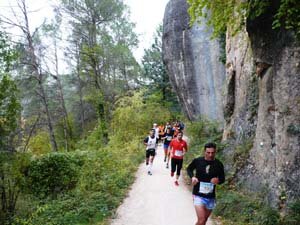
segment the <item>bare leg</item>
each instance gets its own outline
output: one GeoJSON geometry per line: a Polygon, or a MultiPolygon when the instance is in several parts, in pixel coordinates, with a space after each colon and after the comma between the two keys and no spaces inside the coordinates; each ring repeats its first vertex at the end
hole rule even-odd
{"type": "Polygon", "coordinates": [[[195,208],[197,216],[197,221],[195,225],[205,225],[211,213],[211,210],[206,209],[203,205],[197,206],[199,205],[195,206],[195,208]]]}
{"type": "Polygon", "coordinates": [[[170,151],[168,151],[167,154],[167,164],[169,164],[170,158],[170,151]]]}
{"type": "Polygon", "coordinates": [[[164,161],[166,161],[167,157],[168,149],[164,149],[164,155],[165,153],[164,161]]]}
{"type": "Polygon", "coordinates": [[[150,163],[153,164],[153,163],[155,156],[151,156],[153,157],[150,157],[150,163]]]}

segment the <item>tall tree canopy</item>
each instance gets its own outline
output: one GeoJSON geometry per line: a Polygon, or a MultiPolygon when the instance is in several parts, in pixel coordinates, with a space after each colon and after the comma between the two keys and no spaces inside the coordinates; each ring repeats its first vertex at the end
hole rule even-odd
{"type": "Polygon", "coordinates": [[[157,29],[154,35],[154,40],[150,48],[145,49],[144,55],[142,59],[142,63],[144,72],[144,82],[147,87],[153,92],[158,93],[165,104],[170,106],[176,110],[178,110],[178,103],[177,98],[175,94],[172,89],[166,69],[166,68],[163,62],[162,55],[162,24],[157,29]]]}

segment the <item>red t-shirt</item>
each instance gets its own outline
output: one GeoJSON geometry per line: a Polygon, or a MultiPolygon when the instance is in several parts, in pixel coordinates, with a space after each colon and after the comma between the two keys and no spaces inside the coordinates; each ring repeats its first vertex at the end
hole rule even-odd
{"type": "Polygon", "coordinates": [[[179,141],[177,138],[171,141],[170,146],[172,153],[173,157],[171,158],[179,159],[183,159],[183,150],[187,151],[187,145],[186,141],[182,140],[179,141]]]}

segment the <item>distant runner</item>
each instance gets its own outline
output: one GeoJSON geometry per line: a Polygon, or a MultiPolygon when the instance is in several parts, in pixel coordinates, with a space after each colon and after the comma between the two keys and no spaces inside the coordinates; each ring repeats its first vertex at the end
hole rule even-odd
{"type": "Polygon", "coordinates": [[[154,122],[153,127],[152,129],[156,132],[154,134],[158,141],[159,139],[159,128],[157,124],[155,123],[154,122]]]}
{"type": "Polygon", "coordinates": [[[164,139],[164,145],[163,145],[165,157],[164,158],[164,162],[168,162],[166,164],[166,168],[170,167],[169,166],[170,154],[169,150],[168,152],[169,145],[173,137],[173,136],[171,132],[171,128],[167,128],[166,132],[162,138],[163,141],[164,139]]]}
{"type": "Polygon", "coordinates": [[[204,147],[204,157],[199,157],[194,159],[187,168],[187,174],[191,177],[192,181],[193,189],[193,194],[194,204],[198,220],[196,225],[205,225],[212,211],[215,207],[216,203],[215,196],[215,189],[217,184],[221,184],[225,181],[224,168],[223,164],[219,160],[215,158],[216,150],[216,144],[212,143],[207,143],[204,147]],[[196,171],[196,174],[193,172],[196,171]]]}
{"type": "Polygon", "coordinates": [[[156,153],[156,149],[158,141],[158,138],[155,137],[155,130],[153,129],[151,129],[149,133],[149,136],[144,139],[144,144],[146,147],[146,165],[148,169],[148,174],[151,175],[152,175],[152,167],[154,158],[156,153]]]}
{"type": "Polygon", "coordinates": [[[181,171],[183,163],[183,159],[184,155],[187,151],[187,142],[182,139],[183,135],[184,134],[180,131],[179,131],[176,138],[172,140],[169,146],[170,151],[171,163],[171,176],[173,177],[176,170],[176,176],[175,185],[177,186],[179,185],[178,181],[181,171]]]}
{"type": "Polygon", "coordinates": [[[157,128],[159,128],[159,140],[162,140],[162,136],[163,137],[165,133],[165,129],[164,125],[161,125],[157,128]]]}
{"type": "Polygon", "coordinates": [[[173,128],[173,137],[176,138],[180,130],[179,127],[178,123],[176,123],[178,122],[174,123],[173,128]]]}

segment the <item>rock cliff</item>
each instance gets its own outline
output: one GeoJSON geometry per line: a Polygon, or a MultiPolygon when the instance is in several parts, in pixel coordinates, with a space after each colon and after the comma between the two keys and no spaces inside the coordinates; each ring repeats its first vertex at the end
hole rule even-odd
{"type": "Polygon", "coordinates": [[[300,198],[300,49],[300,45],[291,32],[283,30],[272,30],[271,25],[276,4],[272,5],[266,13],[253,20],[247,20],[244,28],[238,33],[233,36],[228,28],[226,39],[226,77],[224,81],[222,66],[218,62],[218,55],[219,47],[217,42],[212,42],[209,38],[210,33],[202,26],[188,28],[185,0],[171,0],[167,6],[164,21],[164,59],[173,85],[178,94],[185,111],[191,119],[195,118],[199,115],[206,114],[211,111],[202,111],[203,108],[217,112],[217,116],[209,118],[224,118],[224,127],[223,140],[230,145],[224,152],[227,159],[225,163],[227,171],[231,171],[236,182],[251,191],[263,193],[269,203],[273,206],[285,207],[285,203],[300,198]],[[214,97],[208,97],[212,92],[208,84],[213,80],[216,85],[214,97]],[[202,67],[211,69],[202,70],[202,67]],[[215,109],[210,109],[213,104],[215,109]]]}
{"type": "Polygon", "coordinates": [[[237,179],[250,190],[264,192],[268,202],[275,206],[284,207],[286,201],[290,202],[300,198],[300,187],[299,183],[300,175],[300,62],[300,43],[295,38],[292,33],[285,30],[272,30],[272,22],[275,9],[277,5],[275,0],[266,12],[254,20],[247,20],[245,30],[238,35],[233,37],[228,32],[227,37],[227,58],[226,62],[228,75],[227,80],[234,74],[234,82],[235,89],[233,103],[227,100],[227,105],[234,105],[226,120],[224,139],[228,138],[228,133],[233,133],[236,137],[228,139],[234,140],[236,145],[242,144],[249,139],[253,139],[253,145],[249,150],[246,161],[237,172],[237,179]]]}
{"type": "Polygon", "coordinates": [[[182,105],[183,110],[190,119],[195,119],[199,116],[204,116],[211,119],[223,121],[222,97],[221,96],[223,83],[225,79],[225,67],[220,61],[220,47],[218,41],[211,39],[211,32],[205,24],[199,25],[189,26],[189,16],[187,12],[188,6],[186,0],[171,0],[168,4],[165,11],[163,31],[163,57],[172,85],[178,96],[182,105]]]}

